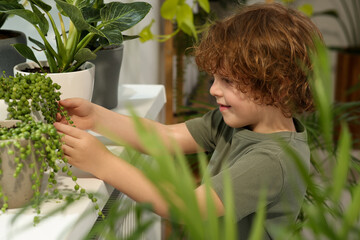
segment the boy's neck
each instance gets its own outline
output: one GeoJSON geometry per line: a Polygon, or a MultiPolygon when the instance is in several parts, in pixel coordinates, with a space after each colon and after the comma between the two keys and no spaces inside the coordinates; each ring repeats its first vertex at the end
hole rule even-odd
{"type": "Polygon", "coordinates": [[[296,130],[292,117],[285,117],[282,112],[277,109],[278,108],[268,107],[261,115],[258,122],[257,123],[252,125],[253,126],[249,126],[252,131],[260,133],[271,133],[288,131],[289,132],[295,132],[296,130]]]}

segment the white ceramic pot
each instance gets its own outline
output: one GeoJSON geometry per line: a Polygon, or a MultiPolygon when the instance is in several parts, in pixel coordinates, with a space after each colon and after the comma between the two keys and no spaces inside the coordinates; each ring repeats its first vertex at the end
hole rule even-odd
{"type": "MultiPolygon", "coordinates": [[[[76,97],[85,99],[91,101],[93,92],[95,75],[95,65],[90,62],[85,62],[82,66],[80,71],[69,72],[63,73],[50,73],[46,74],[51,78],[53,82],[59,84],[61,87],[60,92],[62,93],[60,97],[62,99],[71,98],[76,97]]],[[[39,66],[34,62],[28,62],[19,64],[14,67],[14,76],[18,73],[25,75],[31,74],[22,70],[28,68],[34,68],[39,66]]],[[[42,61],[41,64],[45,66],[47,65],[47,61],[42,61]]]]}

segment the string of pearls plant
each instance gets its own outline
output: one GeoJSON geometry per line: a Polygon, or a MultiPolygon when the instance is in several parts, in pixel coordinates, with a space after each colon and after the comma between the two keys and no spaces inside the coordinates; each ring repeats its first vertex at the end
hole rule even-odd
{"type": "MultiPolygon", "coordinates": [[[[36,160],[30,164],[30,168],[34,168],[38,165],[40,171],[34,171],[31,177],[33,181],[32,190],[35,192],[31,201],[33,209],[38,213],[34,220],[34,224],[38,223],[40,212],[41,199],[50,195],[59,199],[64,199],[63,194],[57,189],[56,173],[62,171],[72,178],[75,183],[74,188],[79,198],[86,195],[92,200],[99,215],[104,217],[98,206],[96,197],[89,193],[77,183],[77,177],[72,174],[71,167],[63,154],[61,146],[61,136],[53,126],[58,112],[68,120],[68,123],[74,126],[67,113],[58,103],[60,99],[59,85],[52,82],[51,78],[38,73],[33,73],[28,75],[4,76],[0,77],[0,99],[3,99],[8,106],[7,110],[8,114],[7,119],[13,119],[22,120],[15,127],[9,128],[0,127],[0,149],[5,149],[8,155],[14,155],[14,160],[17,168],[13,174],[14,178],[17,178],[23,167],[25,162],[29,155],[34,154],[36,160]],[[48,172],[48,182],[45,193],[41,194],[41,183],[45,172],[48,172]],[[35,121],[32,114],[35,111],[41,112],[44,121],[35,121]],[[20,144],[21,139],[30,140],[25,147],[20,144]]],[[[2,191],[2,186],[0,186],[0,199],[2,202],[1,211],[4,212],[8,209],[8,199],[2,191]]],[[[3,173],[0,160],[0,178],[3,173]]]]}

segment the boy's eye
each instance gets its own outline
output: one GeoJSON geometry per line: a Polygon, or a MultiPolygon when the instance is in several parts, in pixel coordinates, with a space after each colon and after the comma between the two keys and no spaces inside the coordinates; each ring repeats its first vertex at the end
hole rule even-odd
{"type": "Polygon", "coordinates": [[[227,84],[232,85],[233,82],[230,80],[226,78],[222,78],[222,81],[226,83],[227,84]]]}

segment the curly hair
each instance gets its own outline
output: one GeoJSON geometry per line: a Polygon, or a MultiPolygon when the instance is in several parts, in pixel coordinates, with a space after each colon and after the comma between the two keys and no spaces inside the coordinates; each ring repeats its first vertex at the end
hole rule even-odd
{"type": "Polygon", "coordinates": [[[204,35],[201,41],[195,48],[195,59],[199,68],[211,74],[217,74],[232,81],[239,90],[245,93],[249,93],[256,103],[279,107],[284,115],[289,117],[296,113],[313,110],[313,100],[308,80],[308,76],[312,68],[309,53],[315,49],[315,38],[322,40],[322,36],[319,30],[309,18],[298,11],[276,3],[259,3],[240,8],[238,13],[224,20],[215,22],[204,35]]]}

